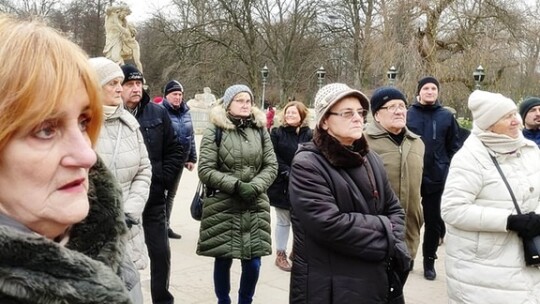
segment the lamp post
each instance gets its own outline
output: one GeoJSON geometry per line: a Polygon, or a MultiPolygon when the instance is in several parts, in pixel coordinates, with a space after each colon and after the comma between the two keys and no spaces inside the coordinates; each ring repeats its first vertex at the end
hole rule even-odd
{"type": "Polygon", "coordinates": [[[388,70],[387,73],[387,77],[391,86],[394,86],[395,82],[398,72],[395,66],[391,66],[388,70]]]}
{"type": "Polygon", "coordinates": [[[477,89],[477,90],[481,88],[481,83],[484,79],[485,78],[485,74],[484,69],[480,64],[473,73],[473,77],[475,82],[475,89],[477,89]]]}
{"type": "Polygon", "coordinates": [[[326,72],[323,66],[321,66],[317,69],[316,73],[317,77],[318,89],[320,90],[322,86],[325,76],[326,72]]]}
{"type": "Polygon", "coordinates": [[[268,69],[266,65],[261,69],[262,82],[262,86],[261,109],[264,109],[265,94],[265,90],[268,74],[268,69]]]}

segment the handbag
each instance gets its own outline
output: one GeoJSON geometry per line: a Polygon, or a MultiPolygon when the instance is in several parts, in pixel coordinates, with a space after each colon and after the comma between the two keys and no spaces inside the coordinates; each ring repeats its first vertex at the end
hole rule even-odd
{"type": "MultiPolygon", "coordinates": [[[[527,266],[536,267],[540,266],[540,235],[530,238],[523,238],[524,258],[527,266]]],[[[517,214],[522,214],[514,194],[510,186],[495,157],[490,154],[490,156],[497,169],[503,180],[509,192],[515,207],[517,214]]]]}
{"type": "Polygon", "coordinates": [[[204,185],[200,180],[196,189],[195,193],[190,206],[190,210],[192,218],[198,221],[200,221],[202,217],[203,201],[205,197],[205,187],[204,185]]]}

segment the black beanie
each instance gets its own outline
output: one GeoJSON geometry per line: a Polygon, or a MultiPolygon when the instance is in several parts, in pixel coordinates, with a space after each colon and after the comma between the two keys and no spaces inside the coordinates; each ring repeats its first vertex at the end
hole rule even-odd
{"type": "Polygon", "coordinates": [[[164,90],[164,95],[165,97],[170,93],[177,91],[183,92],[183,87],[179,82],[175,80],[171,80],[165,85],[164,90]]]}
{"type": "Polygon", "coordinates": [[[440,90],[440,85],[437,79],[431,76],[427,76],[425,77],[424,77],[418,81],[417,91],[417,95],[418,94],[423,86],[428,83],[432,83],[436,85],[437,89],[440,90]]]}
{"type": "Polygon", "coordinates": [[[122,84],[124,84],[129,81],[135,80],[139,80],[143,82],[144,84],[144,81],[143,74],[134,66],[130,64],[126,64],[126,65],[121,66],[121,68],[124,74],[124,79],[122,84]]]}
{"type": "Polygon", "coordinates": [[[523,122],[525,119],[525,117],[530,109],[533,107],[540,105],[540,98],[536,97],[526,97],[519,105],[519,113],[522,118],[523,122]]]}
{"type": "Polygon", "coordinates": [[[372,96],[370,101],[372,114],[374,115],[384,104],[391,100],[397,99],[402,100],[407,104],[406,98],[402,92],[397,89],[393,87],[381,87],[376,89],[372,96]]]}

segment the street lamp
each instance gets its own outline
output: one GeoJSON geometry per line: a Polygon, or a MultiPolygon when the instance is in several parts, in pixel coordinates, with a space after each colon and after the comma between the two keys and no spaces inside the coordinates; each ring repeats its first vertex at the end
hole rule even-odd
{"type": "Polygon", "coordinates": [[[261,69],[262,83],[262,92],[261,109],[264,109],[265,91],[266,84],[268,75],[268,69],[266,65],[261,69]]]}
{"type": "Polygon", "coordinates": [[[396,78],[398,73],[397,68],[396,70],[395,66],[391,66],[387,72],[387,77],[389,81],[390,85],[394,86],[396,78]]]}
{"type": "Polygon", "coordinates": [[[485,74],[484,69],[480,64],[473,73],[473,77],[475,82],[475,89],[477,89],[477,90],[481,88],[481,83],[484,79],[485,78],[485,74]]]}
{"type": "Polygon", "coordinates": [[[316,72],[317,77],[318,89],[321,89],[325,76],[326,72],[322,65],[321,67],[318,68],[316,72]]]}

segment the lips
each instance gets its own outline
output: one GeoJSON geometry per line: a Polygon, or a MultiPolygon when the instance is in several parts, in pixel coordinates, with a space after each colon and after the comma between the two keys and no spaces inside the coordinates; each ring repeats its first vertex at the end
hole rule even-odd
{"type": "Polygon", "coordinates": [[[85,181],[85,178],[81,178],[68,183],[59,188],[59,190],[67,190],[79,187],[83,185],[85,181]]]}

